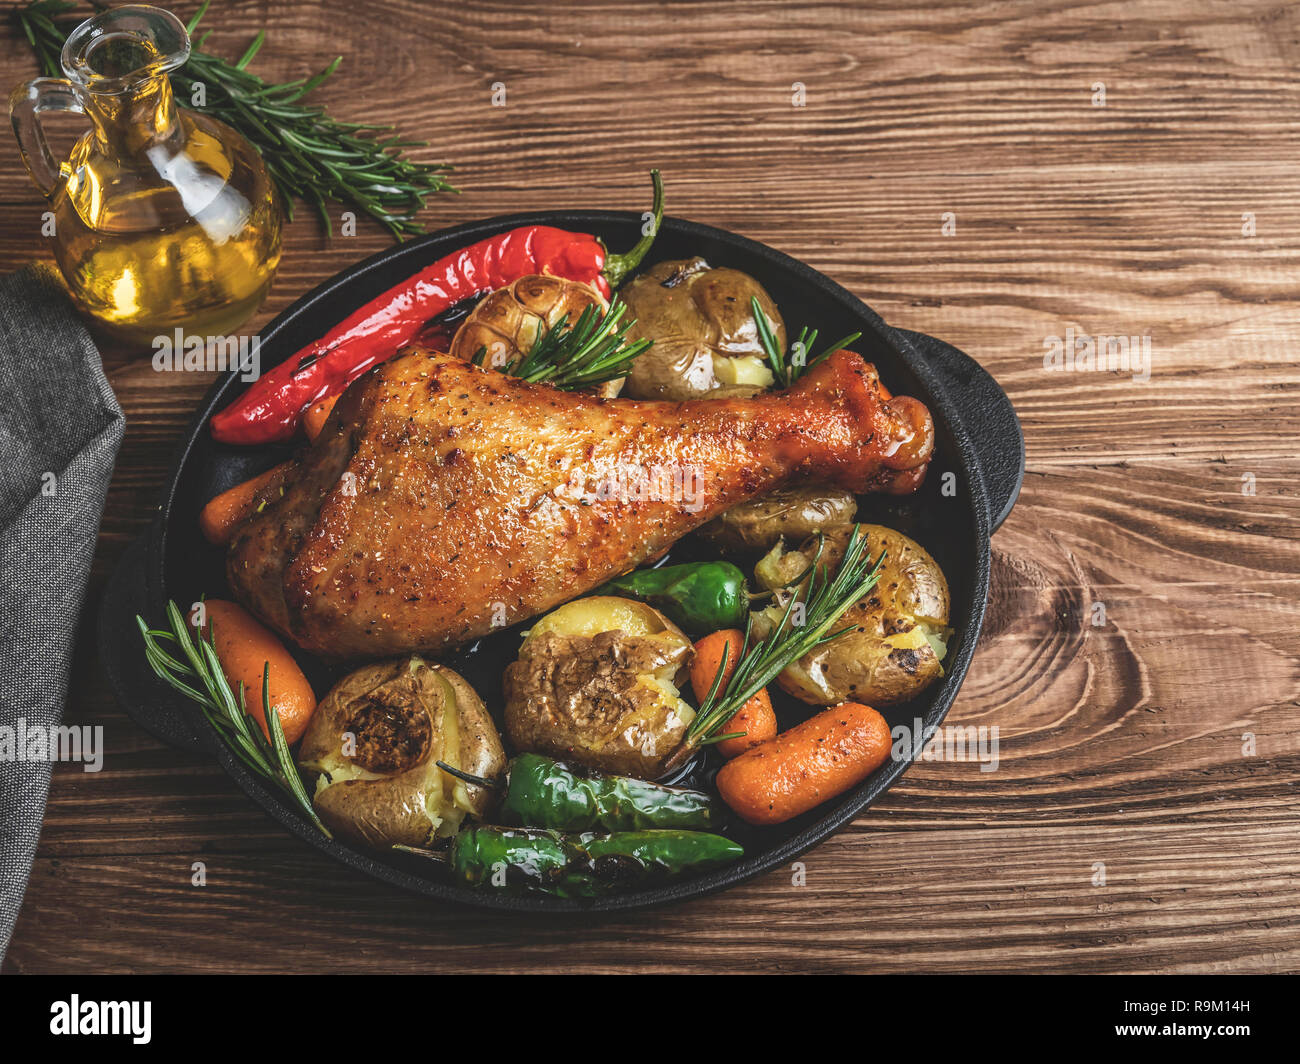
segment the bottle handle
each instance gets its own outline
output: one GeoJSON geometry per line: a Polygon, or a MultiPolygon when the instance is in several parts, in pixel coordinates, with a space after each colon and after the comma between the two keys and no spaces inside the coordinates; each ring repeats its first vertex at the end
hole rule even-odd
{"type": "Polygon", "coordinates": [[[41,124],[41,115],[46,112],[86,113],[84,102],[76,87],[68,80],[57,78],[38,78],[16,88],[10,96],[10,119],[22,158],[33,181],[47,198],[52,195],[63,177],[63,166],[52,155],[41,124]]]}

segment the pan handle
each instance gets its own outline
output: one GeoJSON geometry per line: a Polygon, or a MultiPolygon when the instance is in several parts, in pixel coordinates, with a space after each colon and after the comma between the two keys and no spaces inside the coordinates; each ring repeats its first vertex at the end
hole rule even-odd
{"type": "Polygon", "coordinates": [[[129,545],[110,578],[99,611],[97,632],[100,657],[115,695],[129,717],[149,734],[171,746],[188,752],[204,752],[210,749],[198,727],[197,710],[189,714],[182,698],[155,675],[146,663],[136,615],[148,616],[146,563],[152,535],[147,531],[129,545]]]}
{"type": "Polygon", "coordinates": [[[940,377],[946,395],[959,412],[961,420],[973,442],[983,474],[989,505],[989,533],[997,530],[1012,510],[1020,492],[1025,472],[1025,444],[1020,422],[1011,401],[996,380],[974,359],[950,344],[925,334],[906,330],[896,330],[919,351],[929,367],[940,377]]]}

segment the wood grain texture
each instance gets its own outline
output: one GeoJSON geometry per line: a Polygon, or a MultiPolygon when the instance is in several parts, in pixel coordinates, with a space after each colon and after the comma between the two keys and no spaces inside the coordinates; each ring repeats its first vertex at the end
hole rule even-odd
{"type": "MultiPolygon", "coordinates": [[[[425,216],[430,227],[541,207],[640,208],[646,168],[664,170],[673,214],[736,230],[801,258],[862,296],[894,324],[940,335],[980,358],[1013,396],[1027,434],[1029,471],[1019,506],[997,536],[985,638],[949,722],[999,725],[1000,767],[922,761],[860,821],[806,857],[806,886],[779,870],[719,897],[615,920],[527,920],[439,907],[362,878],[285,835],[210,764],[163,749],[132,726],[106,693],[89,638],[81,640],[68,717],[106,726],[108,749],[102,774],[58,766],[29,897],[6,962],[7,971],[256,971],[812,971],[1271,972],[1300,970],[1300,732],[1300,370],[1291,344],[1300,332],[1300,9],[1275,2],[1180,0],[911,3],[443,3],[217,2],[208,49],[235,55],[259,25],[271,32],[256,69],[274,78],[302,76],[342,52],[344,67],[316,96],[342,117],[390,120],[456,165],[463,196],[439,198],[425,216]],[[1152,376],[1044,371],[1045,341],[1067,331],[1150,337],[1152,376]],[[190,886],[192,862],[206,863],[208,886],[190,886]],[[492,83],[506,83],[507,106],[491,107],[492,83]],[[323,939],[347,941],[343,953],[322,954],[323,939]],[[805,85],[806,106],[791,106],[794,82],[805,85]]],[[[140,352],[107,346],[104,360],[129,422],[97,553],[91,603],[125,545],[147,522],[175,443],[210,377],[156,375],[140,352]]],[[[288,228],[283,268],[255,327],[333,273],[388,243],[374,226],[330,243],[305,216],[288,228]]],[[[7,138],[0,142],[0,269],[44,256],[39,200],[7,138]]],[[[24,44],[9,29],[0,43],[6,85],[32,75],[24,44]]]]}

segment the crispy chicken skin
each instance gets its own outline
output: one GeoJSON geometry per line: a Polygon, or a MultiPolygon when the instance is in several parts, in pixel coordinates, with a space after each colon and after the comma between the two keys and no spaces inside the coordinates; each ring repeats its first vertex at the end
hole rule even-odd
{"type": "Polygon", "coordinates": [[[227,558],[228,579],[235,596],[264,621],[308,650],[339,660],[451,650],[500,627],[538,615],[666,552],[677,539],[732,506],[805,478],[855,491],[915,489],[933,450],[933,425],[924,404],[905,396],[882,400],[875,368],[845,350],[820,363],[790,390],[740,399],[667,402],[599,399],[485,371],[452,356],[413,348],[356,380],[337,404],[320,436],[289,475],[283,495],[249,520],[234,536],[227,558]]]}

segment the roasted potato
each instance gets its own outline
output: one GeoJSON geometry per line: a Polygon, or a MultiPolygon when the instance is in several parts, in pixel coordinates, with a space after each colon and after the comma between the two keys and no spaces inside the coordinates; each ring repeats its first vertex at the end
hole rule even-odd
{"type": "MultiPolygon", "coordinates": [[[[830,706],[847,700],[878,706],[900,703],[916,697],[943,674],[942,662],[952,630],[948,628],[950,600],[946,579],[936,562],[919,544],[899,532],[877,525],[862,525],[872,558],[887,552],[875,589],[845,613],[836,628],[855,626],[853,630],[796,661],[778,676],[778,685],[793,696],[811,705],[830,706]]],[[[817,546],[815,537],[793,551],[778,545],[756,565],[755,578],[763,588],[778,589],[799,577],[811,563],[817,546]]],[[[833,566],[841,556],[851,533],[851,527],[826,532],[821,565],[833,566]]],[[[754,615],[754,630],[761,638],[781,618],[781,595],[776,603],[754,615]]]]}
{"type": "Polygon", "coordinates": [[[463,677],[445,667],[411,657],[365,666],[339,681],[319,705],[300,746],[298,758],[303,770],[320,774],[312,801],[323,821],[338,834],[371,847],[386,847],[398,843],[422,847],[436,837],[454,835],[466,815],[485,816],[494,798],[488,790],[461,782],[434,764],[439,760],[468,773],[491,778],[505,771],[505,757],[500,738],[481,700],[463,677]]]}
{"type": "Polygon", "coordinates": [[[703,258],[663,261],[645,271],[624,287],[620,296],[628,306],[627,320],[636,319],[628,334],[629,339],[653,339],[654,345],[636,360],[625,384],[625,393],[632,398],[682,400],[707,396],[750,395],[774,384],[752,311],[751,298],[757,297],[766,319],[783,350],[786,342],[785,326],[773,300],[757,281],[747,274],[730,268],[711,268],[703,258]]]}
{"type": "Polygon", "coordinates": [[[838,489],[792,486],[732,508],[700,528],[696,533],[721,550],[730,553],[760,553],[768,551],[780,541],[801,542],[812,534],[852,524],[858,504],[852,494],[838,489]]]}
{"type": "MultiPolygon", "coordinates": [[[[539,336],[554,327],[563,318],[569,328],[575,326],[584,310],[591,306],[598,306],[602,313],[608,310],[608,303],[596,289],[588,284],[547,275],[527,275],[486,296],[462,322],[452,341],[450,353],[467,361],[471,360],[481,348],[486,350],[484,365],[488,367],[503,366],[528,353],[539,336]]],[[[622,383],[621,378],[596,387],[596,393],[606,397],[618,396],[622,383]]]]}
{"type": "Polygon", "coordinates": [[[668,757],[676,750],[696,712],[678,695],[678,684],[684,680],[692,652],[692,642],[660,612],[646,604],[611,596],[594,596],[563,605],[534,624],[521,647],[518,660],[507,668],[504,679],[506,732],[515,748],[575,761],[601,771],[651,780],[662,774],[668,757]]]}

